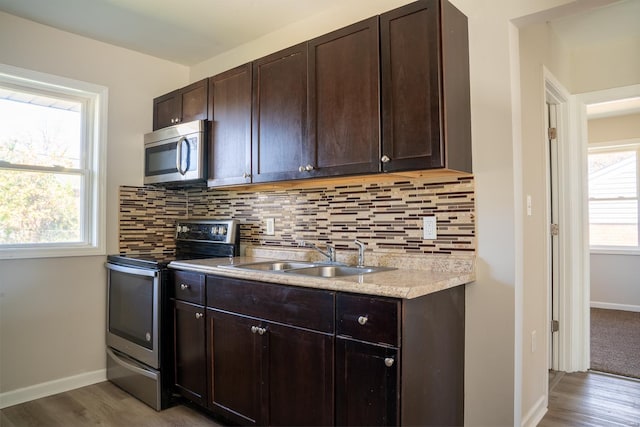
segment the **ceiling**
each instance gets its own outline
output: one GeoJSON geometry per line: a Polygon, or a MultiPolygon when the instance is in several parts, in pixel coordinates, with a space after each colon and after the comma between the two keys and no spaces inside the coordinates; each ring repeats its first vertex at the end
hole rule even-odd
{"type": "MultiPolygon", "coordinates": [[[[191,66],[293,23],[331,9],[336,9],[347,0],[72,0],[0,0],[0,10],[21,17],[73,33],[154,56],[185,65],[191,66]]],[[[549,22],[558,35],[571,47],[632,35],[640,38],[640,0],[622,0],[609,5],[555,20],[549,22]]]]}
{"type": "Polygon", "coordinates": [[[623,0],[604,6],[552,20],[548,23],[570,50],[580,48],[584,46],[602,43],[608,43],[620,39],[632,38],[640,40],[640,0],[623,0]]]}
{"type": "Polygon", "coordinates": [[[0,0],[0,10],[30,20],[66,31],[161,58],[188,66],[196,64],[297,21],[339,6],[345,0],[143,0],[0,0]]]}

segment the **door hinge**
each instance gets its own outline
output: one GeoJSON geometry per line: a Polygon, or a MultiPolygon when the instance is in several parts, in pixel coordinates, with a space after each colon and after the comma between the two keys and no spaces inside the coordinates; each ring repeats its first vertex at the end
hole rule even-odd
{"type": "Polygon", "coordinates": [[[553,236],[558,236],[559,234],[559,225],[557,224],[553,224],[553,222],[550,226],[550,234],[553,236]]]}
{"type": "Polygon", "coordinates": [[[548,139],[553,140],[557,138],[557,128],[553,127],[549,128],[548,129],[548,139]]]}
{"type": "Polygon", "coordinates": [[[552,333],[560,331],[559,330],[559,321],[557,320],[552,320],[551,323],[551,331],[552,333]]]}

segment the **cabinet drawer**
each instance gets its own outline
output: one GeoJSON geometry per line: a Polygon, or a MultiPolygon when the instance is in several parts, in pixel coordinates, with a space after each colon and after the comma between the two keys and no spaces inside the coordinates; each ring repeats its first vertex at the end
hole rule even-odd
{"type": "Polygon", "coordinates": [[[386,344],[399,347],[399,340],[400,300],[395,300],[368,296],[338,293],[336,297],[336,304],[337,334],[368,342],[386,344]]]}
{"type": "Polygon", "coordinates": [[[205,303],[205,275],[200,273],[187,272],[183,271],[175,271],[174,276],[173,294],[176,299],[202,305],[205,303]]]}
{"type": "Polygon", "coordinates": [[[328,333],[334,333],[334,292],[315,289],[310,289],[274,284],[213,276],[207,276],[207,306],[213,308],[299,327],[306,328],[328,333]]]}

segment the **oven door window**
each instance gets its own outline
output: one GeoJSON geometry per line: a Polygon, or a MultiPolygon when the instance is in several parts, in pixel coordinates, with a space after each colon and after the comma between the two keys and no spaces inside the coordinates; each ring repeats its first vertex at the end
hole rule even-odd
{"type": "Polygon", "coordinates": [[[110,332],[148,349],[152,350],[154,341],[154,317],[155,303],[154,294],[156,277],[142,276],[111,270],[110,274],[109,297],[109,328],[110,332]]]}

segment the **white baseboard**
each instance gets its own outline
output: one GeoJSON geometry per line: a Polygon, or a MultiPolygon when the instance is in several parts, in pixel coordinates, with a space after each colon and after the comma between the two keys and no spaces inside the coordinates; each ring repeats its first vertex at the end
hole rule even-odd
{"type": "Polygon", "coordinates": [[[629,311],[636,312],[640,312],[640,306],[636,305],[619,304],[594,301],[591,301],[590,306],[593,308],[598,308],[616,310],[629,311]]]}
{"type": "Polygon", "coordinates": [[[51,381],[7,392],[0,394],[0,409],[48,396],[67,391],[104,381],[106,380],[106,368],[95,371],[81,374],[51,381]]]}
{"type": "Polygon", "coordinates": [[[546,413],[547,411],[547,401],[546,396],[541,396],[523,418],[521,425],[523,427],[536,427],[540,422],[546,413]]]}

